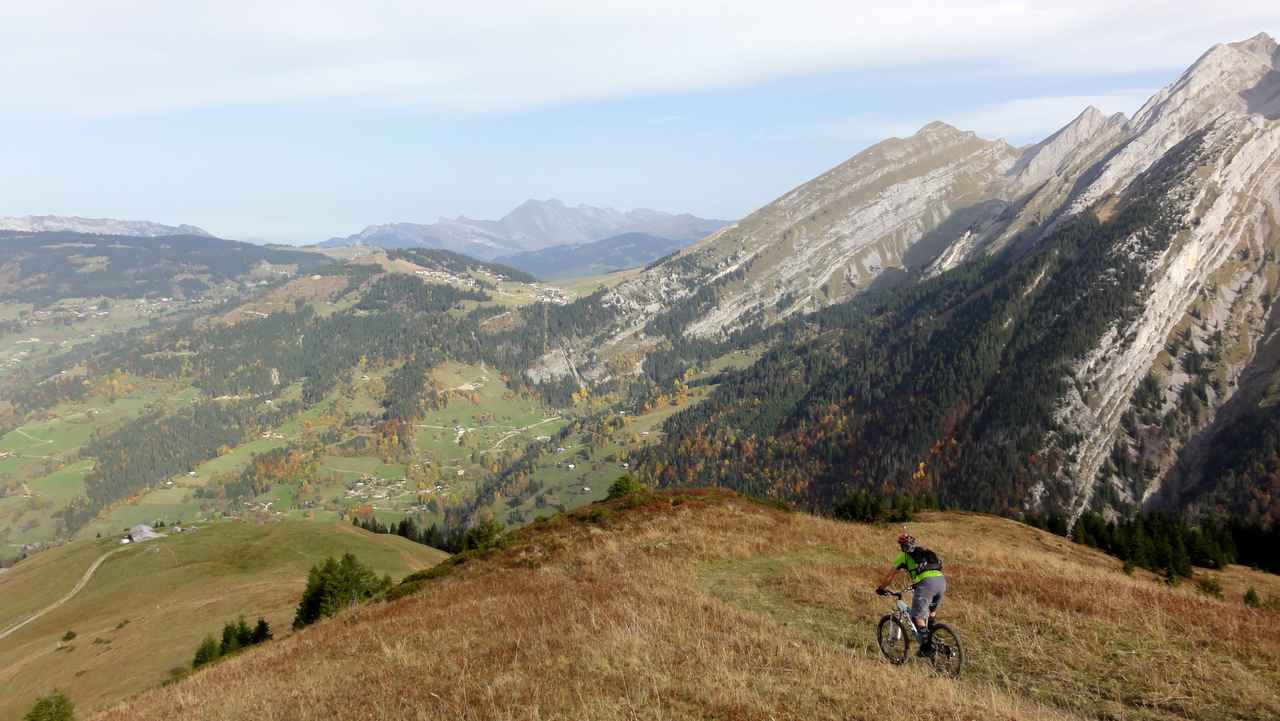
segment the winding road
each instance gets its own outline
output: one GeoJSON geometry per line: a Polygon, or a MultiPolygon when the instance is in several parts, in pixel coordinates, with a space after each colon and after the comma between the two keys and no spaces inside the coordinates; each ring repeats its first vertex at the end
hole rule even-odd
{"type": "Polygon", "coordinates": [[[42,609],[30,617],[0,632],[0,641],[52,611],[60,607],[77,595],[88,583],[100,565],[108,558],[117,553],[127,550],[132,546],[124,546],[108,552],[97,558],[85,572],[76,584],[65,596],[42,609]]]}

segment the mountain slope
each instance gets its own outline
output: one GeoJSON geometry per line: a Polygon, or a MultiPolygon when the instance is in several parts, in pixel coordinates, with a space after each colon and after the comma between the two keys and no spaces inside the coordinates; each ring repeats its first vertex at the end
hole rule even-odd
{"type": "Polygon", "coordinates": [[[207,635],[219,633],[222,624],[243,614],[252,622],[259,614],[269,620],[277,637],[287,634],[310,565],[350,551],[379,572],[400,576],[438,562],[445,554],[396,536],[368,534],[345,523],[286,522],[261,525],[224,522],[130,547],[120,547],[115,537],[73,543],[37,555],[0,574],[0,628],[7,628],[64,595],[96,558],[113,551],[81,591],[62,606],[0,641],[0,684],[7,690],[0,698],[0,718],[17,718],[29,708],[37,696],[55,687],[69,693],[82,713],[102,708],[168,679],[172,668],[188,667],[197,644],[207,635]],[[58,643],[68,629],[78,634],[71,643],[58,643]]]}
{"type": "Polygon", "coordinates": [[[716,335],[756,320],[770,321],[844,300],[867,288],[887,270],[922,269],[964,232],[990,224],[1006,207],[1001,190],[1020,153],[1002,141],[988,141],[941,123],[931,123],[911,138],[885,140],[683,252],[678,257],[617,288],[613,302],[632,311],[685,298],[707,284],[717,284],[718,302],[688,327],[692,335],[716,335]]]}
{"type": "Polygon", "coordinates": [[[596,241],[579,245],[555,246],[502,257],[497,260],[541,278],[556,280],[603,274],[617,270],[640,267],[686,247],[689,242],[643,233],[625,233],[596,241]]]}
{"type": "Polygon", "coordinates": [[[953,580],[941,613],[968,641],[970,664],[959,681],[938,677],[915,662],[896,668],[878,659],[873,626],[890,604],[870,592],[890,557],[895,529],[841,523],[775,510],[725,493],[684,493],[600,505],[517,532],[507,549],[468,561],[405,599],[369,606],[209,668],[173,686],[147,692],[97,717],[104,719],[224,719],[268,716],[278,719],[423,717],[512,718],[730,718],[879,719],[909,698],[913,711],[937,719],[1259,719],[1280,714],[1280,634],[1272,623],[1254,623],[1237,607],[1244,584],[1255,584],[1264,596],[1280,593],[1276,578],[1234,568],[1219,574],[1231,602],[1215,601],[1186,588],[1169,588],[1151,576],[1126,577],[1116,561],[1009,520],[964,514],[932,514],[911,525],[914,532],[942,555],[953,580]],[[1143,633],[1134,633],[1132,619],[1144,618],[1143,633]]]}
{"type": "Polygon", "coordinates": [[[180,235],[191,235],[213,237],[210,233],[198,227],[184,224],[175,226],[166,225],[148,221],[135,221],[100,218],[91,218],[45,215],[40,216],[0,217],[0,230],[27,232],[49,232],[60,231],[91,234],[144,237],[150,237],[180,235]]]}
{"type": "Polygon", "coordinates": [[[0,231],[0,299],[45,302],[62,298],[103,296],[135,298],[150,295],[196,296],[211,284],[238,279],[257,271],[270,275],[273,269],[295,271],[331,262],[318,253],[279,249],[199,235],[145,237],[65,232],[34,232],[0,231]]]}
{"type": "Polygon", "coordinates": [[[805,502],[828,502],[855,486],[937,493],[951,502],[988,510],[1126,508],[1142,505],[1253,507],[1263,523],[1280,516],[1273,478],[1254,472],[1257,482],[1236,480],[1227,498],[1215,497],[1213,448],[1242,435],[1232,419],[1267,417],[1280,364],[1272,342],[1272,305],[1280,285],[1280,47],[1262,34],[1244,42],[1215,46],[1129,121],[1089,109],[1044,142],[1019,150],[935,123],[908,139],[886,141],[612,290],[601,299],[617,317],[611,328],[548,354],[534,374],[545,380],[572,369],[581,378],[604,381],[613,373],[600,349],[635,347],[649,354],[646,369],[660,384],[729,349],[783,341],[756,369],[732,376],[709,404],[678,417],[667,426],[672,436],[647,471],[662,483],[726,483],[805,502]]]}
{"type": "Polygon", "coordinates": [[[370,245],[389,249],[416,247],[441,248],[488,260],[515,253],[561,245],[581,245],[625,233],[643,233],[689,242],[700,238],[725,225],[725,221],[704,219],[686,214],[675,215],[644,209],[624,212],[584,205],[570,207],[555,199],[544,201],[528,200],[498,220],[477,220],[460,216],[454,219],[441,219],[433,224],[396,223],[371,226],[352,236],[329,239],[321,247],[339,247],[351,245],[370,245]]]}

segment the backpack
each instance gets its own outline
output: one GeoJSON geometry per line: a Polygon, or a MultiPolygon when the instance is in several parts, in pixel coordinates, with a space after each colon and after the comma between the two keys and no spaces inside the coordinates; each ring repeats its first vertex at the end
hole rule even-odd
{"type": "Polygon", "coordinates": [[[908,554],[916,565],[915,572],[917,574],[927,571],[942,571],[942,564],[935,552],[929,549],[921,547],[917,547],[908,554]]]}

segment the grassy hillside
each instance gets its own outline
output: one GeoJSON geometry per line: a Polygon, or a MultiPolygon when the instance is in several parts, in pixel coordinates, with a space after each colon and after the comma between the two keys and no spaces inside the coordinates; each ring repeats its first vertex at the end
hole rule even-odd
{"type": "Polygon", "coordinates": [[[102,296],[117,298],[142,298],[149,295],[197,296],[214,285],[258,273],[264,278],[274,275],[273,266],[293,269],[314,267],[326,263],[326,257],[316,253],[273,248],[203,236],[189,235],[143,237],[85,234],[64,231],[31,233],[0,231],[0,247],[5,253],[0,265],[0,299],[42,303],[68,298],[88,298],[102,296]]]}
{"type": "Polygon", "coordinates": [[[929,514],[911,525],[914,532],[943,556],[951,581],[943,616],[963,633],[970,662],[961,680],[941,678],[917,663],[895,668],[879,659],[872,626],[889,605],[870,591],[892,552],[896,528],[846,524],[768,508],[726,493],[705,492],[655,495],[627,510],[624,502],[599,504],[518,530],[505,550],[465,562],[399,601],[371,605],[209,668],[174,686],[152,690],[99,716],[104,719],[170,719],[591,718],[876,719],[907,712],[935,719],[1260,719],[1280,716],[1280,631],[1274,611],[1246,611],[1239,600],[1246,585],[1256,586],[1264,598],[1280,596],[1280,579],[1236,567],[1219,574],[1227,600],[1211,600],[1186,585],[1170,589],[1151,576],[1125,576],[1116,561],[1030,527],[991,517],[957,513],[929,514]]]}
{"type": "Polygon", "coordinates": [[[39,554],[0,575],[0,633],[66,595],[96,559],[111,551],[78,595],[0,642],[0,719],[17,719],[39,695],[55,687],[67,692],[84,712],[96,709],[163,682],[174,668],[189,666],[195,647],[205,635],[219,632],[224,622],[244,613],[251,621],[261,614],[270,622],[278,637],[286,634],[310,566],[326,557],[351,552],[378,571],[396,578],[439,561],[445,554],[394,536],[375,536],[345,524],[292,522],[261,525],[227,522],[133,546],[119,546],[115,537],[74,543],[39,554]],[[69,644],[59,641],[69,629],[78,635],[69,644]]]}

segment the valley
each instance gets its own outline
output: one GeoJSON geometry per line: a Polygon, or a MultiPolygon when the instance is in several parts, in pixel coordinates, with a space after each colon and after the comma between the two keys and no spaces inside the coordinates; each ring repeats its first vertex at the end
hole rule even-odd
{"type": "MultiPolygon", "coordinates": [[[[15,718],[57,688],[91,718],[880,718],[910,699],[913,712],[939,718],[1256,720],[1280,716],[1280,321],[1280,43],[1266,33],[1212,46],[1129,115],[1086,106],[1057,131],[1021,145],[938,121],[874,143],[795,186],[735,220],[529,199],[493,221],[458,216],[429,223],[392,222],[296,248],[223,239],[193,224],[46,215],[0,217],[0,687],[0,719],[15,718]],[[944,611],[970,644],[969,666],[959,678],[883,663],[871,629],[888,604],[871,593],[905,523],[945,557],[951,586],[944,611]],[[223,627],[242,615],[270,623],[275,639],[223,627]]],[[[405,190],[393,218],[455,199],[442,182],[405,190]]],[[[495,169],[488,193],[509,198],[511,180],[495,169]]],[[[357,229],[347,214],[307,219],[357,229]]]]}

